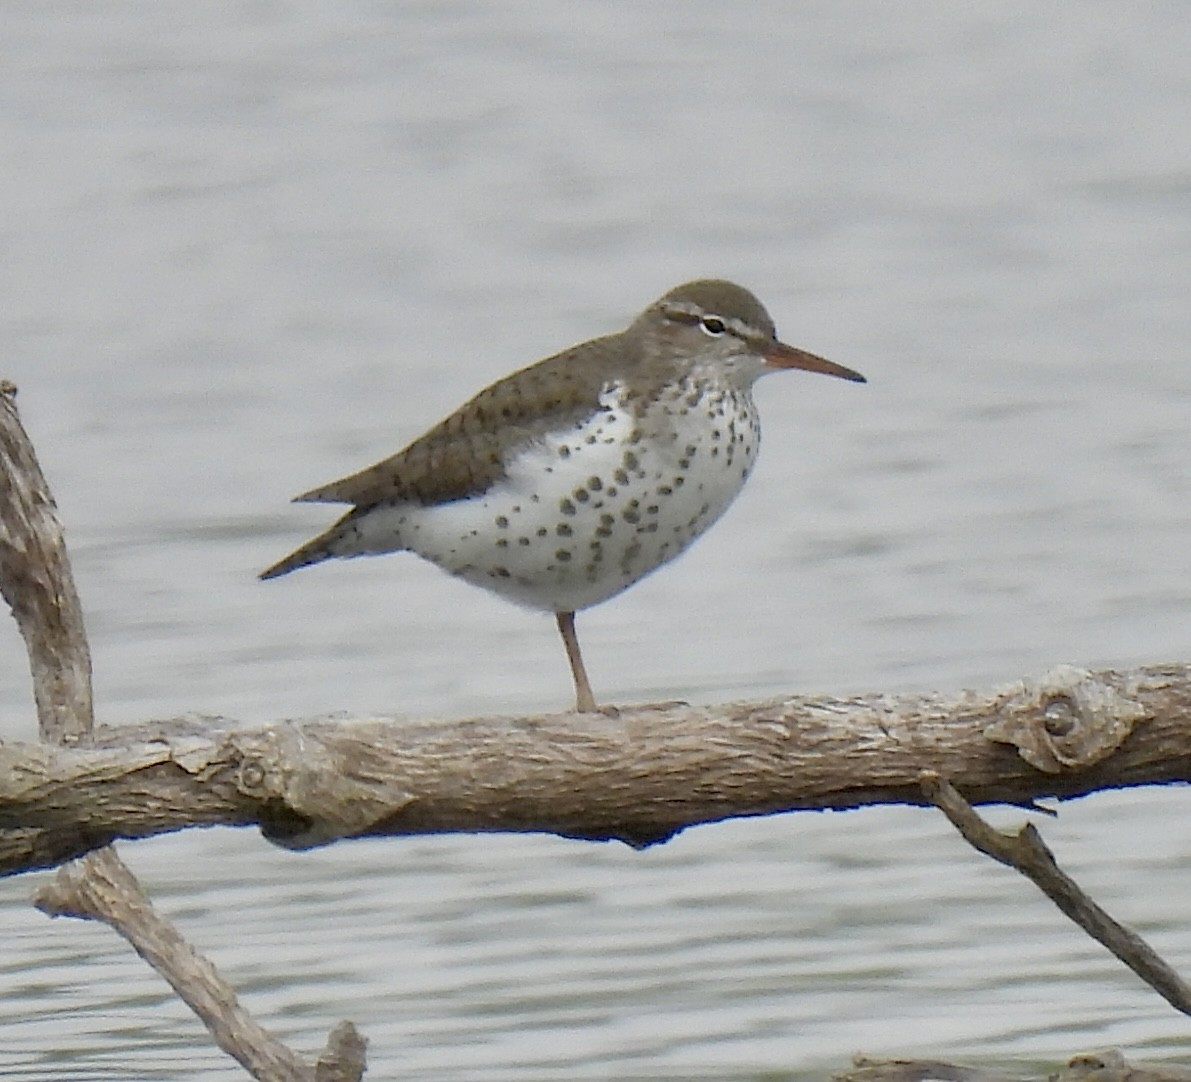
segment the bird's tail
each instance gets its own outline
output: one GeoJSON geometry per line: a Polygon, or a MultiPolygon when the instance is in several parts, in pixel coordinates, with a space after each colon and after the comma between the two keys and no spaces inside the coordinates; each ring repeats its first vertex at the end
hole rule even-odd
{"type": "Polygon", "coordinates": [[[259,574],[259,580],[268,580],[281,576],[298,569],[340,555],[335,549],[336,532],[334,528],[314,538],[259,574]]]}

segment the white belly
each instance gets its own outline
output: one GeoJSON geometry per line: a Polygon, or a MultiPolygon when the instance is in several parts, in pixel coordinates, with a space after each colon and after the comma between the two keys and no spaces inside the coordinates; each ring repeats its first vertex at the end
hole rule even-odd
{"type": "Polygon", "coordinates": [[[408,548],[449,572],[519,604],[551,612],[576,611],[609,599],[682,551],[723,513],[746,481],[758,448],[759,428],[751,400],[741,395],[708,394],[686,414],[639,420],[622,405],[620,387],[610,387],[601,400],[606,408],[588,423],[532,444],[508,465],[505,478],[482,495],[437,506],[395,505],[377,508],[358,521],[358,553],[408,548]]]}

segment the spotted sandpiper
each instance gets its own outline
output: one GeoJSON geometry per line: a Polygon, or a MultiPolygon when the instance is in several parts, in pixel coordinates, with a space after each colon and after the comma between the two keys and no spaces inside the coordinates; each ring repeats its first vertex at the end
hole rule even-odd
{"type": "Polygon", "coordinates": [[[864,383],[860,373],[778,341],[770,314],[750,292],[725,280],[699,280],[677,287],[649,306],[624,331],[575,345],[492,384],[399,453],[366,469],[298,496],[296,500],[350,504],[353,508],[324,532],[260,574],[267,580],[330,558],[411,550],[455,576],[530,608],[554,613],[570,663],[579,711],[597,710],[575,632],[574,613],[609,599],[682,552],[724,512],[746,481],[757,453],[761,429],[751,387],[760,376],[775,369],[796,368],[864,383]]]}

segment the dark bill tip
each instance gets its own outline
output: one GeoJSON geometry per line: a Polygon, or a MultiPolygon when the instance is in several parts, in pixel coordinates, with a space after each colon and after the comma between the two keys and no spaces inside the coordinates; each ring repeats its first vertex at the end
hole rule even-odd
{"type": "Polygon", "coordinates": [[[790,368],[819,373],[861,383],[868,382],[863,375],[851,369],[806,351],[776,341],[762,353],[767,364],[776,368],[790,368]]]}

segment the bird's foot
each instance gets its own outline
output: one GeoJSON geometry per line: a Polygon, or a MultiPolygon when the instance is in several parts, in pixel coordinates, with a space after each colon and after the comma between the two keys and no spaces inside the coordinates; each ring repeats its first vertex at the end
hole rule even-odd
{"type": "Polygon", "coordinates": [[[682,700],[668,700],[663,701],[635,704],[626,704],[622,706],[608,704],[595,707],[594,711],[615,719],[625,713],[632,713],[650,711],[664,711],[691,706],[689,702],[682,700]]]}

